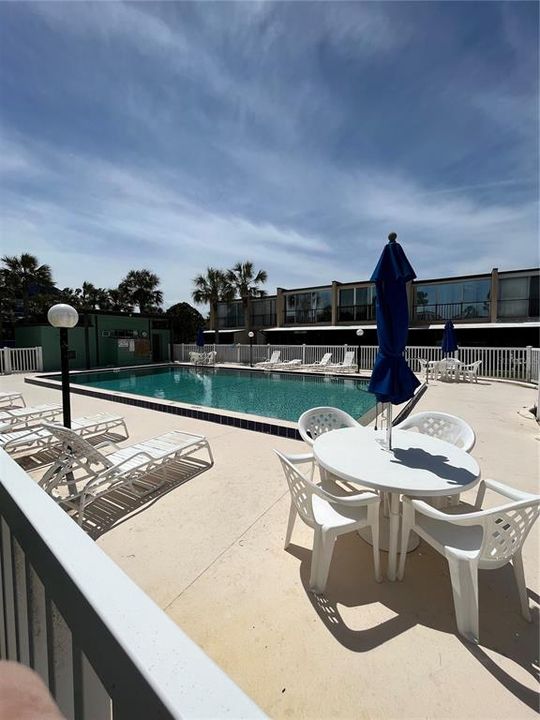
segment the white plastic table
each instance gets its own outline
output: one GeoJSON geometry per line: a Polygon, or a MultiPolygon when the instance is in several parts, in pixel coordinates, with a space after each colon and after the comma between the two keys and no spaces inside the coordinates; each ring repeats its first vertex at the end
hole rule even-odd
{"type": "Polygon", "coordinates": [[[466,452],[449,443],[418,432],[394,429],[392,433],[392,451],[385,450],[383,442],[383,433],[362,427],[338,429],[321,435],[314,441],[313,454],[319,466],[346,481],[388,493],[390,514],[388,552],[388,580],[395,580],[397,565],[398,539],[401,509],[400,496],[432,497],[458,494],[475,486],[480,481],[480,469],[475,459],[466,452]]]}

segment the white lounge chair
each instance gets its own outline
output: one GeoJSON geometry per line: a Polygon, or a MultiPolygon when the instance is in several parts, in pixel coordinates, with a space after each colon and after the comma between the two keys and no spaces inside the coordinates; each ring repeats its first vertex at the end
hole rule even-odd
{"type": "Polygon", "coordinates": [[[334,364],[328,364],[325,368],[325,372],[335,373],[336,372],[352,372],[356,371],[357,367],[354,363],[354,359],[355,351],[346,351],[345,354],[344,359],[342,363],[334,364]]]}
{"type": "Polygon", "coordinates": [[[21,403],[24,408],[26,404],[21,392],[0,392],[0,405],[3,409],[7,409],[13,407],[16,402],[21,403]]]}
{"type": "MultiPolygon", "coordinates": [[[[27,454],[31,452],[38,452],[44,449],[55,445],[60,442],[49,430],[39,424],[19,430],[17,425],[12,426],[16,429],[0,433],[0,448],[11,454],[27,454]]],[[[112,441],[110,437],[110,432],[121,430],[124,437],[118,439],[127,439],[129,435],[125,421],[122,416],[105,413],[100,413],[95,415],[77,418],[72,420],[71,429],[83,438],[101,438],[98,448],[112,441]]]]}
{"type": "Polygon", "coordinates": [[[287,361],[281,362],[276,364],[271,367],[263,368],[269,370],[294,369],[298,369],[302,367],[302,362],[299,358],[287,361]]]}
{"type": "MultiPolygon", "coordinates": [[[[157,472],[163,474],[163,481],[167,483],[167,471],[175,463],[201,450],[207,450],[210,459],[209,467],[213,465],[213,456],[207,439],[203,436],[181,431],[173,431],[121,449],[106,456],[74,431],[48,422],[43,426],[64,444],[57,460],[47,471],[39,483],[58,503],[77,517],[79,524],[83,525],[85,509],[89,504],[123,486],[127,486],[132,490],[139,486],[145,489],[148,474],[157,472]],[[74,476],[79,470],[83,475],[74,476]]],[[[150,484],[150,491],[155,490],[155,484],[150,484]]]]}
{"type": "Polygon", "coordinates": [[[332,352],[329,352],[324,354],[320,361],[309,364],[304,365],[301,369],[308,371],[316,371],[327,367],[329,363],[332,356],[332,352]]]}
{"type": "Polygon", "coordinates": [[[274,367],[279,364],[280,360],[281,351],[273,351],[270,359],[266,361],[256,363],[255,367],[264,369],[266,367],[274,367]]]}
{"type": "MultiPolygon", "coordinates": [[[[522,546],[540,511],[540,496],[523,492],[491,480],[481,482],[477,497],[475,511],[457,515],[441,512],[423,501],[404,498],[401,547],[406,550],[410,531],[414,531],[447,559],[451,578],[457,626],[460,634],[472,643],[478,643],[479,636],[478,570],[495,570],[511,562],[518,587],[523,617],[530,622],[530,613],[521,552],[522,546]],[[505,503],[493,508],[481,510],[486,488],[492,490],[507,499],[505,503]]],[[[407,552],[402,550],[397,578],[403,579],[407,552]]]]}
{"type": "Polygon", "coordinates": [[[0,432],[4,432],[7,429],[15,425],[20,426],[20,428],[27,426],[38,421],[52,420],[62,414],[62,407],[57,404],[42,404],[42,405],[6,410],[0,412],[0,432]]]}
{"type": "Polygon", "coordinates": [[[338,536],[367,527],[371,528],[375,577],[377,581],[381,580],[379,549],[379,510],[380,498],[376,493],[368,492],[346,496],[336,496],[316,485],[299,471],[296,466],[297,462],[294,457],[288,457],[275,450],[280,460],[288,484],[291,497],[291,504],[284,548],[288,548],[297,514],[310,527],[314,530],[314,539],[311,566],[310,589],[317,594],[324,593],[326,587],[335,541],[338,536]]]}

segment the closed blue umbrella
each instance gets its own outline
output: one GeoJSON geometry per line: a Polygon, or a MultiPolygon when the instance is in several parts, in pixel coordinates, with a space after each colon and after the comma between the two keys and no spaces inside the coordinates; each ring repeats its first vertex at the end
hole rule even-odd
{"type": "Polygon", "coordinates": [[[387,430],[388,448],[391,449],[391,430],[392,404],[400,404],[411,398],[420,383],[407,364],[404,354],[407,342],[409,318],[406,283],[417,277],[400,244],[396,242],[396,233],[388,235],[389,242],[385,247],[370,280],[376,284],[376,316],[379,347],[368,390],[376,395],[377,401],[387,404],[387,430]]]}
{"type": "Polygon", "coordinates": [[[203,348],[205,344],[205,340],[203,328],[201,327],[197,330],[197,334],[196,343],[197,347],[203,348]]]}
{"type": "Polygon", "coordinates": [[[448,320],[445,324],[444,328],[442,341],[441,346],[442,351],[444,355],[452,354],[458,350],[458,346],[456,337],[455,333],[455,329],[452,321],[448,320]]]}

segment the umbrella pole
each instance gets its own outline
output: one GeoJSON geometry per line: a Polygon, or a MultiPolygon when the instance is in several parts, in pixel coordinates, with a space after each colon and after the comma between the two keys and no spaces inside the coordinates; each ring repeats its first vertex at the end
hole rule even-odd
{"type": "Polygon", "coordinates": [[[387,420],[386,429],[386,444],[388,450],[392,450],[392,403],[387,403],[386,422],[387,420]]]}

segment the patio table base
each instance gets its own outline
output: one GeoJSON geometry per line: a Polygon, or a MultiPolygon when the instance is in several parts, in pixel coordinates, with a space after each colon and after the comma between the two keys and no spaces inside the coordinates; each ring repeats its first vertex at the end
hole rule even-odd
{"type": "MultiPolygon", "coordinates": [[[[390,518],[383,513],[383,504],[381,503],[379,522],[379,546],[381,551],[388,552],[390,545],[390,518]]],[[[419,536],[412,531],[409,536],[409,540],[407,548],[407,552],[411,552],[417,548],[420,542],[419,536]]],[[[357,534],[368,544],[372,545],[371,528],[365,528],[357,531],[357,534]]],[[[398,538],[398,553],[401,553],[401,517],[398,538]]]]}

